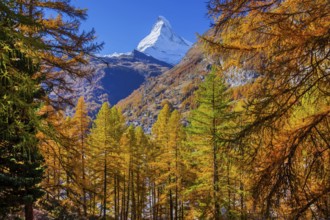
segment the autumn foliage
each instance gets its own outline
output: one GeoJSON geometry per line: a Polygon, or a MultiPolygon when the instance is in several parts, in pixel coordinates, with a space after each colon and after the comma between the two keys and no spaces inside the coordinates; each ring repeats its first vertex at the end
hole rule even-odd
{"type": "MultiPolygon", "coordinates": [[[[57,219],[223,219],[327,219],[330,215],[330,82],[329,73],[330,51],[329,45],[330,5],[328,0],[307,1],[303,0],[208,0],[208,13],[214,23],[211,31],[201,37],[205,55],[217,61],[207,75],[203,69],[202,77],[182,86],[184,95],[190,98],[183,107],[190,110],[189,114],[182,115],[162,93],[163,88],[158,88],[159,96],[166,100],[159,101],[162,107],[154,124],[145,131],[140,127],[126,124],[126,119],[120,108],[104,102],[96,116],[90,117],[88,110],[89,105],[82,96],[77,100],[74,114],[68,117],[62,108],[66,100],[62,95],[63,91],[70,92],[70,79],[89,76],[90,71],[81,70],[81,65],[88,63],[88,55],[100,47],[93,43],[93,32],[80,33],[77,28],[86,15],[84,10],[74,8],[66,1],[0,1],[0,44],[4,46],[0,50],[0,208],[0,218],[20,216],[20,211],[24,206],[26,219],[33,219],[33,209],[42,211],[46,217],[57,219]],[[230,85],[230,76],[252,71],[254,77],[240,86],[230,85]],[[48,17],[44,10],[53,10],[61,13],[54,17],[48,17]]],[[[133,96],[138,97],[131,106],[143,99],[139,96],[133,96]]],[[[186,68],[194,69],[192,63],[186,68]]]]}

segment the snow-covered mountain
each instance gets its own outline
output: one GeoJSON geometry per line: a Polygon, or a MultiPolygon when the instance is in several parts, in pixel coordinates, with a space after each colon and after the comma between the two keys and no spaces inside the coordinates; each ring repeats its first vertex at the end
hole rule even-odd
{"type": "MultiPolygon", "coordinates": [[[[174,33],[170,24],[164,17],[160,16],[153,27],[151,33],[140,42],[138,46],[138,50],[134,50],[126,53],[116,53],[105,55],[98,55],[97,58],[91,58],[89,65],[81,67],[90,69],[94,74],[91,78],[85,79],[70,79],[74,88],[72,94],[62,94],[75,101],[81,96],[84,96],[87,102],[90,113],[94,117],[103,101],[109,101],[112,106],[127,97],[135,90],[152,78],[154,78],[173,68],[174,65],[180,62],[192,45],[193,44],[174,33]]],[[[68,108],[66,113],[72,114],[73,108],[68,108]]],[[[140,97],[135,100],[139,101],[140,97]]]]}
{"type": "Polygon", "coordinates": [[[149,35],[144,38],[137,46],[137,50],[153,57],[157,59],[171,64],[178,64],[192,45],[192,43],[177,35],[173,30],[168,20],[162,16],[159,16],[151,31],[149,35]]]}

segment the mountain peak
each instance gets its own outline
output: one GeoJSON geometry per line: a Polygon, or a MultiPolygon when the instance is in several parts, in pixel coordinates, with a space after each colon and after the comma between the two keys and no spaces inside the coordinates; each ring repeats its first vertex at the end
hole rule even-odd
{"type": "Polygon", "coordinates": [[[151,31],[148,36],[147,36],[138,44],[137,49],[138,51],[142,52],[162,61],[172,64],[177,64],[183,57],[187,51],[188,51],[192,44],[178,35],[174,32],[170,23],[165,17],[159,16],[151,31]]]}
{"type": "Polygon", "coordinates": [[[158,16],[157,21],[155,25],[159,24],[163,25],[162,24],[170,28],[172,28],[170,22],[163,16],[158,16]]]}

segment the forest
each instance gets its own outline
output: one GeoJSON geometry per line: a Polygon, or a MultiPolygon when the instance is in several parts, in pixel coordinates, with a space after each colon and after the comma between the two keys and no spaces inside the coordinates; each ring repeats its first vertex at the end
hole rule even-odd
{"type": "Polygon", "coordinates": [[[0,8],[0,219],[130,219],[134,220],[151,219],[212,219],[216,220],[243,219],[330,219],[330,5],[328,0],[208,0],[205,12],[210,18],[212,33],[199,37],[205,54],[214,60],[209,72],[194,94],[194,104],[188,115],[183,115],[165,99],[150,134],[139,127],[128,125],[120,108],[105,101],[95,117],[90,117],[87,103],[81,96],[76,104],[64,94],[72,93],[72,79],[87,78],[93,75],[93,69],[83,68],[102,47],[102,43],[95,42],[95,31],[80,31],[81,22],[87,19],[87,11],[74,7],[70,0],[1,0],[0,8]],[[252,71],[259,75],[251,82],[238,86],[228,86],[228,74],[238,70],[252,71]],[[68,105],[75,108],[74,115],[67,115],[65,109],[68,105]]]}

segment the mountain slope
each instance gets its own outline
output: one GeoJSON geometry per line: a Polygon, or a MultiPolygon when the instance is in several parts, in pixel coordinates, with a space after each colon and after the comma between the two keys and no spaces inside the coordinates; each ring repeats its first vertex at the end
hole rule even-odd
{"type": "Polygon", "coordinates": [[[192,45],[193,44],[177,35],[173,30],[170,24],[166,18],[159,16],[151,31],[149,35],[147,36],[138,44],[137,49],[139,51],[171,64],[177,64],[181,60],[192,45]]]}
{"type": "Polygon", "coordinates": [[[116,104],[123,109],[129,123],[133,123],[137,125],[142,125],[147,132],[156,119],[159,111],[162,107],[163,102],[168,101],[177,109],[184,113],[188,111],[194,105],[192,97],[193,93],[209,70],[211,61],[202,52],[202,44],[195,44],[189,51],[183,60],[177,65],[175,67],[156,77],[148,79],[140,88],[136,90],[128,97],[116,104]]]}
{"type": "MultiPolygon", "coordinates": [[[[160,110],[165,102],[170,102],[173,108],[177,109],[182,113],[184,117],[188,114],[190,110],[195,108],[196,104],[194,101],[194,92],[203,80],[205,75],[210,72],[212,65],[218,63],[220,59],[215,59],[207,55],[204,50],[202,42],[197,42],[187,53],[180,63],[171,69],[156,77],[149,79],[130,95],[126,98],[118,102],[117,106],[121,107],[127,118],[128,122],[137,125],[141,125],[148,132],[155,121],[160,110]]],[[[234,88],[234,96],[241,96],[242,92],[248,88],[248,83],[252,81],[257,77],[256,73],[249,71],[245,71],[235,68],[224,73],[225,80],[227,81],[228,85],[234,88]]],[[[209,35],[213,33],[212,28],[204,35],[209,35]]]]}
{"type": "Polygon", "coordinates": [[[90,112],[94,114],[104,101],[109,101],[111,105],[115,105],[120,100],[128,96],[143,83],[149,78],[155,77],[172,68],[172,65],[169,64],[146,55],[138,51],[134,50],[132,53],[109,55],[97,58],[92,58],[88,67],[93,69],[95,74],[89,79],[80,79],[72,80],[73,88],[73,99],[76,100],[83,95],[88,103],[90,112]]]}

